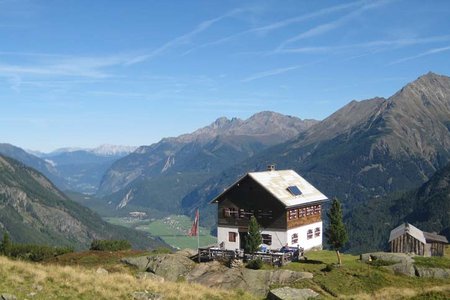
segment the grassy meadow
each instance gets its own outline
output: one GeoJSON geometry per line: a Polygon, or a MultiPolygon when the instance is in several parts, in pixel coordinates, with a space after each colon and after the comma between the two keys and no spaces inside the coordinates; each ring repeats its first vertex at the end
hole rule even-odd
{"type": "MultiPolygon", "coordinates": [[[[340,267],[329,267],[327,271],[327,266],[337,263],[337,258],[334,251],[312,251],[305,254],[308,258],[306,261],[294,262],[282,267],[290,270],[312,272],[315,278],[296,283],[293,287],[302,288],[310,288],[318,292],[326,299],[335,297],[347,299],[450,299],[450,280],[446,279],[442,280],[410,277],[404,275],[396,274],[385,268],[361,263],[358,256],[346,254],[342,254],[343,265],[340,267]]],[[[446,262],[449,258],[441,258],[440,260],[446,262]]]]}
{"type": "Polygon", "coordinates": [[[109,299],[133,299],[133,292],[144,292],[162,294],[164,299],[218,299],[257,299],[242,291],[228,291],[209,288],[199,285],[182,282],[167,282],[162,283],[149,279],[138,279],[134,274],[134,270],[119,263],[120,256],[137,255],[143,253],[117,253],[113,255],[109,252],[99,253],[93,253],[89,251],[60,256],[59,261],[55,260],[44,263],[32,263],[8,259],[0,255],[0,293],[6,293],[14,295],[19,299],[34,299],[38,300],[57,299],[109,299]],[[100,274],[96,272],[98,267],[103,267],[108,270],[109,274],[100,274]]]}
{"type": "MultiPolygon", "coordinates": [[[[171,215],[171,216],[158,220],[144,220],[125,218],[105,218],[105,220],[113,224],[124,226],[147,232],[155,236],[161,237],[166,243],[175,248],[182,249],[186,248],[197,249],[197,237],[191,237],[187,235],[192,225],[192,221],[189,217],[182,215],[171,215]]],[[[200,226],[200,246],[204,246],[214,244],[216,243],[216,238],[209,233],[209,230],[200,226]]]]}

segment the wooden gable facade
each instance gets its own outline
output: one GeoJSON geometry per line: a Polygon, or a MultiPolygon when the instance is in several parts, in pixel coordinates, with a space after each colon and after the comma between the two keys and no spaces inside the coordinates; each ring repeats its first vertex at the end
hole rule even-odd
{"type": "Polygon", "coordinates": [[[448,242],[445,236],[438,235],[434,233],[430,233],[424,232],[412,225],[407,223],[404,223],[392,230],[390,234],[389,243],[391,252],[400,253],[412,253],[421,256],[443,256],[445,251],[445,246],[448,242]]]}

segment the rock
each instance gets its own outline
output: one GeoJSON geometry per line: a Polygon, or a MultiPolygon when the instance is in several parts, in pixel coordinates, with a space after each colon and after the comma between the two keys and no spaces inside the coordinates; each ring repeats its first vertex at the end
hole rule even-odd
{"type": "Polygon", "coordinates": [[[434,278],[443,279],[450,278],[450,269],[436,268],[430,268],[418,266],[415,266],[415,271],[416,276],[420,277],[429,278],[434,278]]]}
{"type": "Polygon", "coordinates": [[[123,258],[122,257],[121,262],[137,268],[140,271],[146,271],[148,267],[148,260],[147,256],[140,256],[138,257],[129,257],[123,258]]]}
{"type": "Polygon", "coordinates": [[[313,274],[308,272],[299,272],[288,270],[277,270],[273,271],[270,271],[270,284],[290,284],[299,280],[304,279],[311,279],[313,278],[313,274]]]}
{"type": "Polygon", "coordinates": [[[276,289],[270,291],[268,297],[266,297],[270,300],[303,300],[314,298],[316,298],[320,295],[314,291],[310,289],[299,289],[287,287],[284,287],[276,289]]]}
{"type": "Polygon", "coordinates": [[[197,250],[187,248],[176,252],[175,254],[184,256],[190,258],[197,255],[198,254],[197,250]]]}
{"type": "Polygon", "coordinates": [[[230,262],[230,268],[243,268],[244,266],[244,264],[242,260],[238,259],[232,259],[230,262]]]}
{"type": "Polygon", "coordinates": [[[136,300],[161,300],[163,299],[162,295],[159,294],[154,292],[145,291],[143,292],[134,292],[132,295],[133,299],[136,300]]]}
{"type": "Polygon", "coordinates": [[[195,263],[191,260],[185,256],[181,255],[173,254],[163,254],[165,255],[148,256],[148,264],[146,270],[147,271],[163,277],[168,280],[172,281],[176,281],[181,278],[183,278],[195,267],[195,263]]]}
{"type": "Polygon", "coordinates": [[[375,252],[373,253],[366,253],[361,255],[361,259],[363,262],[367,262],[370,260],[382,260],[392,262],[402,263],[407,262],[413,263],[413,259],[412,259],[414,255],[410,255],[402,253],[397,253],[379,252],[375,252]]]}
{"type": "Polygon", "coordinates": [[[96,271],[96,273],[102,275],[106,275],[110,273],[105,269],[100,267],[99,267],[96,271]]]}
{"type": "Polygon", "coordinates": [[[4,293],[0,295],[0,300],[17,300],[17,297],[13,295],[5,293],[4,293]]]}
{"type": "Polygon", "coordinates": [[[136,278],[143,280],[148,279],[159,282],[161,282],[161,283],[165,281],[166,280],[162,277],[150,272],[140,272],[136,274],[136,278]]]}
{"type": "Polygon", "coordinates": [[[375,253],[367,253],[361,255],[361,260],[365,262],[377,260],[381,260],[396,263],[389,266],[385,266],[382,268],[388,269],[398,274],[402,274],[413,277],[415,276],[414,262],[413,257],[416,255],[412,255],[401,253],[373,252],[375,253]]]}
{"type": "Polygon", "coordinates": [[[195,282],[210,287],[226,289],[240,289],[248,291],[258,296],[262,297],[266,296],[269,290],[269,286],[273,284],[290,284],[302,279],[314,277],[311,273],[303,272],[296,272],[288,270],[254,270],[242,268],[228,268],[218,262],[213,262],[198,264],[186,277],[187,282],[195,282]]]}

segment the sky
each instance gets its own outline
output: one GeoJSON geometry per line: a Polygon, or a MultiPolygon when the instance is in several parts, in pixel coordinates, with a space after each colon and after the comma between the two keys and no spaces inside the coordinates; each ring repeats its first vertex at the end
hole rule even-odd
{"type": "Polygon", "coordinates": [[[259,111],[273,111],[302,118],[323,119],[352,100],[362,100],[378,96],[389,97],[409,82],[430,71],[450,76],[450,1],[397,0],[365,1],[308,1],[304,0],[244,1],[210,0],[206,1],[74,0],[0,0],[0,142],[9,143],[27,149],[49,151],[62,147],[94,147],[104,143],[135,146],[152,144],[164,137],[181,135],[207,125],[222,116],[246,119],[259,111]]]}

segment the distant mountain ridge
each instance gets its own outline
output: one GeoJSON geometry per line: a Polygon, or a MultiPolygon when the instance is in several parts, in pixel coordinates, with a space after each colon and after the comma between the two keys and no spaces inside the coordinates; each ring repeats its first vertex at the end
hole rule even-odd
{"type": "Polygon", "coordinates": [[[116,145],[108,144],[103,144],[99,146],[94,148],[71,147],[61,148],[55,150],[47,153],[38,151],[28,150],[28,152],[39,157],[44,158],[56,156],[62,153],[68,153],[81,151],[95,154],[101,156],[124,156],[136,150],[139,147],[133,146],[116,145]]]}
{"type": "Polygon", "coordinates": [[[266,148],[294,137],[317,122],[313,120],[305,120],[272,112],[262,112],[252,116],[248,120],[220,118],[208,126],[199,129],[189,134],[185,134],[178,137],[164,138],[160,142],[147,146],[141,146],[136,151],[114,163],[105,175],[99,189],[99,196],[110,195],[106,198],[119,207],[124,207],[131,203],[141,208],[150,207],[156,208],[161,211],[176,209],[182,197],[190,190],[211,176],[250,157],[266,148]],[[172,192],[166,193],[166,189],[172,192]]]}
{"type": "MultiPolygon", "coordinates": [[[[351,102],[321,122],[314,125],[294,139],[267,149],[204,183],[184,198],[182,204],[185,212],[189,214],[198,206],[211,213],[215,210],[207,203],[226,187],[247,172],[266,168],[267,164],[275,163],[279,169],[293,169],[306,178],[329,197],[338,196],[348,211],[358,203],[374,198],[383,197],[393,192],[415,188],[426,181],[438,170],[446,166],[450,159],[450,77],[429,73],[406,85],[389,99],[379,98],[351,102]]],[[[214,225],[214,217],[209,220],[214,225]]]]}
{"type": "Polygon", "coordinates": [[[0,155],[0,232],[7,232],[14,241],[22,243],[37,243],[62,246],[72,246],[78,248],[87,248],[93,239],[128,239],[134,246],[139,248],[156,247],[164,245],[161,241],[151,238],[145,234],[121,227],[112,225],[102,220],[98,215],[74,202],[67,197],[40,173],[11,158],[0,155]]]}

